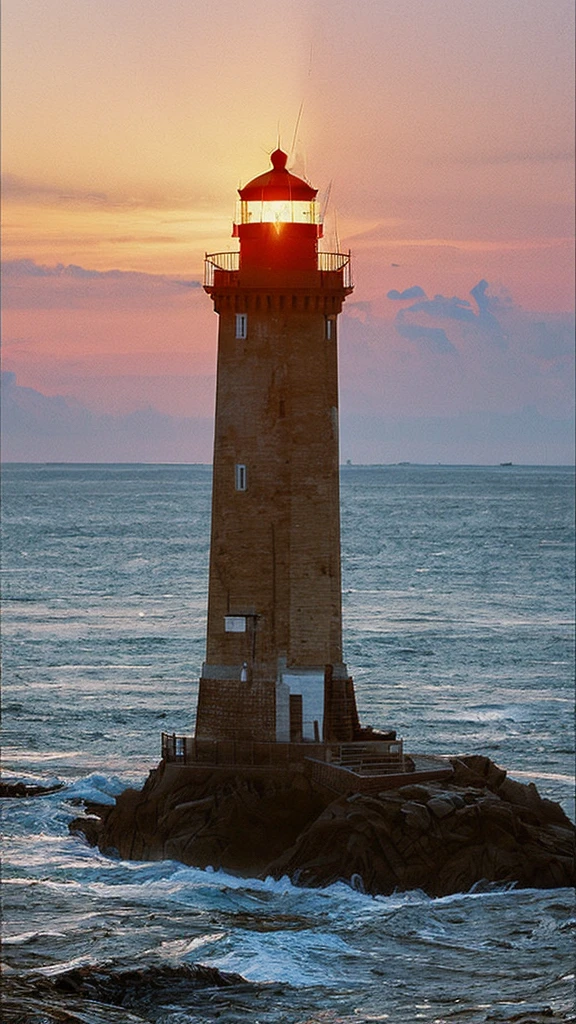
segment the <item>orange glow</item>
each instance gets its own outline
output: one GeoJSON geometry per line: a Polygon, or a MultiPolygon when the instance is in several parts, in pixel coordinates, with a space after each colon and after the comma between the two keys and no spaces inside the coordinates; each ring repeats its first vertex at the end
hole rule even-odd
{"type": "Polygon", "coordinates": [[[243,201],[239,204],[240,208],[240,220],[241,224],[252,223],[319,223],[319,215],[317,211],[315,202],[281,200],[267,201],[243,201]]]}
{"type": "MultiPolygon", "coordinates": [[[[401,304],[386,298],[391,290],[466,298],[478,280],[487,279],[491,293],[543,322],[542,312],[558,315],[573,307],[572,0],[530,0],[518,20],[518,5],[489,0],[480,5],[399,0],[352,5],[340,0],[252,0],[248,7],[226,0],[203,6],[180,0],[80,3],[75,0],[3,0],[3,259],[28,261],[4,280],[3,366],[17,373],[19,384],[53,395],[65,393],[95,408],[136,408],[145,401],[167,413],[210,415],[217,324],[201,286],[204,253],[229,250],[238,187],[266,171],[276,146],[289,153],[288,169],[318,187],[317,204],[247,205],[239,223],[323,223],[326,251],[353,251],[355,292],[339,336],[344,345],[350,337],[356,393],[372,389],[375,403],[397,402],[412,415],[419,402],[441,413],[448,394],[460,394],[455,376],[449,390],[435,357],[393,327],[401,304]],[[413,402],[413,364],[421,371],[419,401],[413,402]],[[373,370],[382,359],[382,379],[373,370]]],[[[517,362],[492,361],[484,344],[468,352],[467,409],[507,390],[512,404],[526,358],[527,323],[519,315],[517,362]]],[[[562,361],[564,338],[551,326],[549,339],[534,335],[533,351],[554,351],[548,383],[536,376],[521,398],[537,404],[539,394],[571,378],[562,361]]],[[[426,323],[454,340],[452,321],[426,323]]]]}

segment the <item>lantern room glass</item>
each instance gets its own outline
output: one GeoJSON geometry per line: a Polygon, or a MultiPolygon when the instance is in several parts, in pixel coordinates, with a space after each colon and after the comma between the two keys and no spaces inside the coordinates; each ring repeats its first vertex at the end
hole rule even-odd
{"type": "Polygon", "coordinates": [[[239,203],[239,223],[243,224],[262,223],[288,223],[319,224],[319,219],[315,201],[286,200],[273,200],[251,201],[244,200],[239,203]]]}

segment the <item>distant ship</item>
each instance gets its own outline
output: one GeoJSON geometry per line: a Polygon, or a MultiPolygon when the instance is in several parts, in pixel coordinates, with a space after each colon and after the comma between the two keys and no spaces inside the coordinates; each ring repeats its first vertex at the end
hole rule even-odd
{"type": "Polygon", "coordinates": [[[509,467],[513,465],[514,464],[510,461],[508,462],[501,462],[500,465],[502,467],[509,467]]]}

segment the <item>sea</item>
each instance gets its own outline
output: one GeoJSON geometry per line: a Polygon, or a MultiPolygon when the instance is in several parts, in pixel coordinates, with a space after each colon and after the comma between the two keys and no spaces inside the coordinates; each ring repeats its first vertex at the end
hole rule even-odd
{"type": "MultiPolygon", "coordinates": [[[[130,862],[106,857],[67,829],[85,799],[109,805],[125,786],[141,786],[160,757],[160,732],[192,733],[199,673],[204,656],[212,469],[201,465],[8,464],[3,468],[4,722],[4,779],[63,789],[35,797],[3,800],[4,959],[9,977],[54,976],[84,965],[151,970],[160,965],[203,964],[241,975],[247,987],[200,991],[191,998],[166,990],[130,1013],[87,1001],[80,1016],[33,1018],[103,1024],[142,1021],[152,1024],[365,1024],[481,1024],[500,1021],[573,1020],[574,902],[570,890],[531,890],[479,883],[469,892],[434,900],[419,891],[372,897],[346,879],[321,889],[299,888],[288,879],[248,878],[173,862],[130,862]]],[[[408,752],[448,755],[483,753],[574,815],[573,655],[574,651],[574,470],[564,466],[343,466],[341,476],[344,645],[363,724],[396,729],[408,752]]]]}

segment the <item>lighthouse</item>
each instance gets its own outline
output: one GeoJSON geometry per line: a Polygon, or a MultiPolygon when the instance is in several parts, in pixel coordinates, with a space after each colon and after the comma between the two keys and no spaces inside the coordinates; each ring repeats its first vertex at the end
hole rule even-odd
{"type": "Polygon", "coordinates": [[[239,190],[239,213],[232,234],[239,239],[239,251],[207,255],[205,285],[218,317],[218,351],[206,658],[200,679],[196,727],[196,740],[304,744],[358,739],[359,729],[353,684],[343,659],[341,593],[339,489],[338,373],[337,362],[338,316],[352,288],[350,254],[318,251],[322,230],[314,187],[287,170],[287,155],[278,149],[271,156],[272,167],[239,190]]]}

